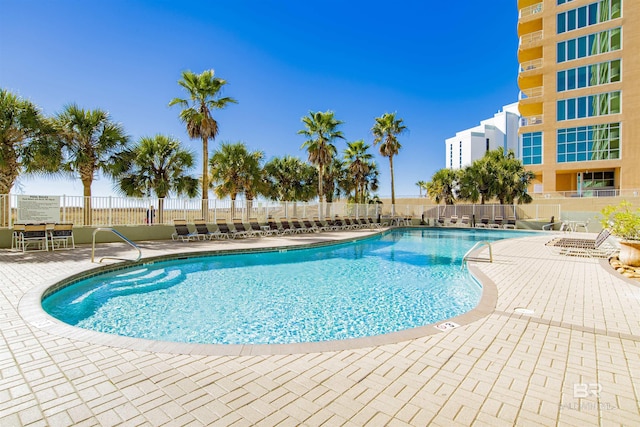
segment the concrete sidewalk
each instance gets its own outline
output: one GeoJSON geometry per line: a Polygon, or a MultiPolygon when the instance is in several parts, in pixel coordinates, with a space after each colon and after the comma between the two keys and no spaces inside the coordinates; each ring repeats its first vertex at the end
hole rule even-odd
{"type": "MultiPolygon", "coordinates": [[[[167,352],[117,347],[107,339],[102,344],[80,331],[73,337],[53,322],[40,318],[34,292],[97,265],[90,263],[90,248],[44,253],[0,252],[0,426],[133,425],[266,425],[353,425],[487,425],[640,425],[640,286],[618,276],[601,260],[550,255],[543,245],[550,237],[542,235],[493,243],[494,264],[474,263],[470,266],[488,290],[493,289],[491,313],[456,328],[422,336],[361,348],[273,355],[226,355],[182,354],[174,348],[167,352]],[[521,309],[532,310],[533,314],[520,314],[521,309]]],[[[177,250],[198,251],[312,243],[322,239],[354,239],[367,233],[358,231],[222,242],[143,242],[144,257],[163,255],[177,250]]],[[[119,244],[100,245],[97,256],[135,257],[135,252],[119,244]]]]}

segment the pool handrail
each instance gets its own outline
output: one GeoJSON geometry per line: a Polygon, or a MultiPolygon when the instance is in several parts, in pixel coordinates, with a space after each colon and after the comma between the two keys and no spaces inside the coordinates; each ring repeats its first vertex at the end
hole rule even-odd
{"type": "Polygon", "coordinates": [[[119,237],[131,246],[138,251],[138,255],[135,260],[131,260],[122,258],[112,257],[102,257],[99,261],[99,263],[106,259],[137,262],[141,259],[142,255],[140,248],[138,246],[115,229],[108,227],[99,227],[94,230],[92,234],[92,241],[91,262],[94,263],[95,245],[95,237],[98,231],[109,231],[113,233],[119,237]]]}
{"type": "Polygon", "coordinates": [[[489,241],[484,240],[477,242],[467,251],[463,257],[462,262],[461,269],[464,268],[465,262],[467,262],[469,258],[470,253],[474,251],[478,246],[483,245],[487,245],[489,249],[489,256],[488,260],[484,258],[470,258],[474,261],[479,261],[493,263],[492,249],[491,245],[489,241]]]}

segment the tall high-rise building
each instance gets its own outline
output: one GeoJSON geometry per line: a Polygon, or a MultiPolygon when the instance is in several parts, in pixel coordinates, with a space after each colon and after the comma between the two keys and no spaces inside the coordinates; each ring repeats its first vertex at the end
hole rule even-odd
{"type": "Polygon", "coordinates": [[[487,151],[502,147],[505,153],[509,150],[513,150],[516,156],[520,157],[519,148],[518,131],[520,116],[518,112],[518,103],[513,103],[505,106],[491,118],[481,121],[479,125],[456,133],[454,137],[445,140],[446,152],[446,168],[453,169],[461,169],[471,164],[485,155],[487,151]]]}
{"type": "Polygon", "coordinates": [[[535,180],[530,191],[534,193],[562,192],[572,195],[613,195],[640,188],[640,0],[518,0],[519,70],[518,83],[520,90],[519,110],[522,116],[519,134],[521,157],[527,168],[535,173],[535,180]]]}

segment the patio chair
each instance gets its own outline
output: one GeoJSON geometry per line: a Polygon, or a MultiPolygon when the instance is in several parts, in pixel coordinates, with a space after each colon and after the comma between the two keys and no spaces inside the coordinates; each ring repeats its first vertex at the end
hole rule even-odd
{"type": "Polygon", "coordinates": [[[37,250],[46,251],[48,250],[48,236],[46,224],[26,224],[24,230],[20,233],[18,241],[18,247],[22,249],[25,253],[31,244],[37,247],[37,250]]]}
{"type": "Polygon", "coordinates": [[[227,223],[226,224],[226,220],[217,220],[216,222],[219,232],[227,236],[227,238],[234,238],[238,237],[235,231],[231,229],[227,223]]]}
{"type": "Polygon", "coordinates": [[[25,230],[25,224],[17,224],[13,224],[11,249],[14,250],[18,250],[20,247],[20,241],[21,235],[25,230]]]}
{"type": "Polygon", "coordinates": [[[381,228],[382,226],[383,225],[379,223],[374,221],[373,218],[369,217],[367,219],[367,223],[368,223],[370,228],[381,228]]]}
{"type": "Polygon", "coordinates": [[[596,237],[595,239],[558,237],[549,241],[545,245],[553,254],[562,255],[590,257],[608,258],[614,254],[618,249],[606,241],[611,237],[610,229],[603,229],[596,237]]]}
{"type": "Polygon", "coordinates": [[[480,222],[476,223],[476,228],[488,228],[490,219],[489,218],[488,216],[482,216],[480,222]]]}
{"type": "Polygon", "coordinates": [[[357,227],[352,221],[350,218],[346,217],[343,220],[344,223],[343,228],[348,230],[352,229],[356,229],[357,227]]]}
{"type": "Polygon", "coordinates": [[[461,224],[466,226],[470,226],[470,217],[467,215],[462,215],[461,220],[461,224]]]}
{"type": "Polygon", "coordinates": [[[257,218],[250,218],[249,221],[250,230],[257,236],[262,237],[274,234],[273,231],[269,229],[269,226],[262,226],[258,223],[257,218]]]}
{"type": "Polygon", "coordinates": [[[276,222],[272,218],[268,218],[268,222],[267,222],[269,229],[269,230],[272,234],[279,235],[283,232],[282,228],[278,226],[276,222]]]}
{"type": "Polygon", "coordinates": [[[49,236],[51,243],[52,250],[61,249],[64,247],[64,249],[75,249],[75,241],[73,233],[73,224],[69,223],[55,223],[53,228],[50,232],[49,236]]]}
{"type": "Polygon", "coordinates": [[[514,216],[508,216],[507,219],[506,223],[503,226],[503,228],[508,229],[516,229],[516,217],[514,216]]]}
{"type": "Polygon", "coordinates": [[[204,219],[195,219],[194,223],[198,237],[203,239],[219,239],[228,238],[228,235],[220,232],[221,231],[216,231],[212,232],[208,227],[204,219]]]}
{"type": "Polygon", "coordinates": [[[363,225],[359,219],[355,218],[350,218],[351,223],[353,228],[355,229],[359,229],[363,228],[363,225]]]}
{"type": "Polygon", "coordinates": [[[334,229],[332,226],[327,223],[323,223],[319,218],[313,218],[313,224],[314,222],[316,228],[320,231],[333,231],[334,229]]]}
{"type": "Polygon", "coordinates": [[[363,229],[366,228],[370,228],[368,221],[364,217],[356,220],[358,222],[359,226],[359,228],[363,229]]]}
{"type": "Polygon", "coordinates": [[[494,222],[497,226],[497,228],[502,228],[504,220],[503,216],[495,216],[494,221],[494,222]]]}
{"type": "Polygon", "coordinates": [[[233,222],[234,227],[235,231],[234,234],[234,238],[237,237],[254,237],[257,235],[251,229],[247,229],[242,221],[238,219],[234,219],[233,222]]]}
{"type": "Polygon", "coordinates": [[[291,224],[294,230],[298,233],[304,233],[313,232],[301,223],[300,222],[297,218],[291,218],[291,224]]]}
{"type": "Polygon", "coordinates": [[[316,233],[320,231],[320,229],[310,221],[311,220],[307,218],[303,218],[302,221],[303,225],[310,231],[308,232],[314,232],[316,233]]]}
{"type": "Polygon", "coordinates": [[[174,219],[174,225],[175,231],[172,235],[172,240],[182,240],[183,242],[188,241],[195,240],[199,240],[199,235],[195,232],[191,232],[188,228],[186,220],[182,219],[174,219]]]}
{"type": "Polygon", "coordinates": [[[458,219],[459,219],[457,215],[453,215],[450,217],[449,224],[451,225],[453,225],[457,224],[458,219]]]}
{"type": "Polygon", "coordinates": [[[280,220],[281,226],[281,234],[296,234],[300,232],[300,231],[295,229],[286,219],[282,219],[280,220]]]}

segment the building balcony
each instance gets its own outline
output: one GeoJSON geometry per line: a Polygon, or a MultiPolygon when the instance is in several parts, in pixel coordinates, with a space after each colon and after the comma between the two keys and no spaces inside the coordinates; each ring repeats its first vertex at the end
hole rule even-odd
{"type": "Polygon", "coordinates": [[[543,122],[543,116],[541,115],[536,115],[538,116],[521,117],[520,122],[520,126],[522,127],[535,125],[542,124],[543,122]]]}
{"type": "Polygon", "coordinates": [[[524,8],[519,10],[519,17],[520,19],[534,15],[542,12],[543,10],[543,3],[541,2],[524,8]]]}
{"type": "Polygon", "coordinates": [[[543,30],[539,30],[531,33],[525,34],[520,37],[519,46],[520,49],[525,49],[533,46],[537,44],[542,41],[543,37],[543,30]]]}
{"type": "Polygon", "coordinates": [[[539,58],[534,60],[524,62],[524,63],[520,64],[520,68],[519,71],[520,73],[528,71],[537,70],[541,68],[542,68],[543,62],[543,58],[539,58]]]}
{"type": "Polygon", "coordinates": [[[544,91],[542,86],[538,86],[540,87],[528,88],[530,89],[524,89],[519,92],[519,100],[540,97],[543,95],[544,91]]]}

